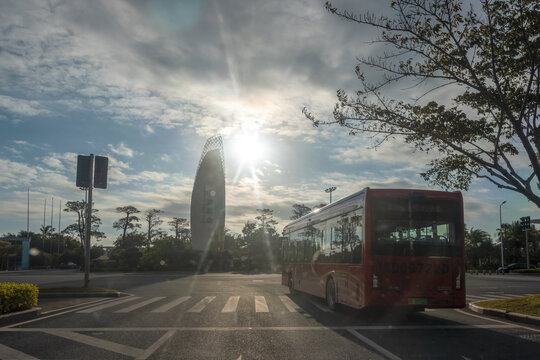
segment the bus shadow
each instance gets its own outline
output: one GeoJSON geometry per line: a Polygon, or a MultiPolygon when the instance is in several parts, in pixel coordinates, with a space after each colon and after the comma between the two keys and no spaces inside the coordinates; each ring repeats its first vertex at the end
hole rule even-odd
{"type": "Polygon", "coordinates": [[[317,297],[302,293],[286,295],[305,311],[305,315],[342,337],[364,348],[389,358],[412,359],[505,359],[513,358],[537,359],[540,347],[540,330],[523,328],[517,324],[496,322],[486,318],[479,318],[449,309],[439,311],[413,312],[401,309],[381,309],[369,308],[360,310],[342,306],[334,312],[325,312],[313,304],[314,302],[320,306],[324,306],[324,301],[317,297]]]}

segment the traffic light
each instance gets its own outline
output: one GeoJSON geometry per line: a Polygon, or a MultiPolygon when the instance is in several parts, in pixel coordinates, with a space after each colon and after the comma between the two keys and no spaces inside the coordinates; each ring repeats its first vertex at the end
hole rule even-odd
{"type": "Polygon", "coordinates": [[[530,228],[530,216],[525,216],[527,217],[521,217],[520,220],[521,229],[524,231],[529,230],[530,228]]]}

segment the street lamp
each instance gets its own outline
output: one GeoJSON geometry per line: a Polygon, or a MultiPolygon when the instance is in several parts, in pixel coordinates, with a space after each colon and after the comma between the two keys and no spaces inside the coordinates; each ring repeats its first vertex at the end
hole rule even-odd
{"type": "Polygon", "coordinates": [[[332,192],[336,190],[336,187],[334,186],[326,189],[325,188],[325,192],[328,193],[329,193],[330,197],[330,205],[332,202],[332,192]]]}
{"type": "Polygon", "coordinates": [[[504,254],[503,245],[502,226],[502,204],[503,206],[506,202],[507,201],[503,201],[499,206],[500,222],[499,234],[500,238],[501,256],[501,262],[502,274],[504,274],[504,254]]]}

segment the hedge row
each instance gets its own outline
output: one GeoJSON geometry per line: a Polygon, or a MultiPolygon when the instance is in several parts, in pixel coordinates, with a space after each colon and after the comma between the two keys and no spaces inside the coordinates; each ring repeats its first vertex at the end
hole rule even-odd
{"type": "Polygon", "coordinates": [[[27,284],[5,283],[0,283],[0,314],[29,309],[37,305],[38,295],[38,289],[35,285],[27,284]]]}
{"type": "Polygon", "coordinates": [[[540,273],[540,268],[535,268],[533,269],[525,269],[515,270],[512,272],[519,273],[540,273]]]}

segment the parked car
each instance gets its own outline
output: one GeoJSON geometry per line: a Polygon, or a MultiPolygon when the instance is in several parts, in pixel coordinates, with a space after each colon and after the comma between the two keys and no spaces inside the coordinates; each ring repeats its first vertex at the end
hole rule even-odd
{"type": "MultiPolygon", "coordinates": [[[[526,269],[527,269],[527,267],[526,263],[513,263],[504,267],[500,267],[497,269],[497,273],[508,273],[515,270],[526,269]]],[[[533,269],[536,268],[532,265],[531,264],[529,268],[533,269]]]]}
{"type": "Polygon", "coordinates": [[[78,269],[78,265],[72,262],[68,262],[66,263],[61,263],[59,266],[60,269],[78,269]]]}

